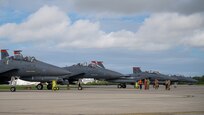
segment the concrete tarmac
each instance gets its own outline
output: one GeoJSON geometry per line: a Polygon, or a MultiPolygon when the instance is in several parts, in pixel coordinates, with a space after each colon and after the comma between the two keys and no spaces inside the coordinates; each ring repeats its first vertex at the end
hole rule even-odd
{"type": "Polygon", "coordinates": [[[204,115],[204,86],[186,85],[180,85],[176,88],[171,88],[171,91],[166,91],[162,85],[158,90],[151,88],[148,90],[141,90],[135,89],[131,86],[129,86],[125,89],[117,89],[116,86],[85,86],[84,90],[80,91],[75,88],[71,88],[70,90],[48,91],[49,90],[17,90],[17,92],[1,91],[0,89],[0,115],[101,115],[106,114],[113,115],[117,114],[122,115],[204,115]]]}

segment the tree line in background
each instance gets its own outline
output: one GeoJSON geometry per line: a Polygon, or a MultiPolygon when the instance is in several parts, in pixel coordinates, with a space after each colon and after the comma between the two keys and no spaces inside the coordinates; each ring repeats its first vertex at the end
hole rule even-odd
{"type": "Polygon", "coordinates": [[[198,80],[198,83],[196,84],[204,84],[204,75],[202,76],[196,76],[192,78],[198,80]]]}

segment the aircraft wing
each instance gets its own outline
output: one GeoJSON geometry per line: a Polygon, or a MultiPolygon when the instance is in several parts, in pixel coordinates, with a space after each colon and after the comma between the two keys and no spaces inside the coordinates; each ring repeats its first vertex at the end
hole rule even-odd
{"type": "Polygon", "coordinates": [[[8,68],[10,69],[6,68],[8,69],[4,68],[6,69],[1,69],[0,71],[0,75],[9,74],[10,73],[17,72],[19,70],[15,68],[8,68]]]}
{"type": "Polygon", "coordinates": [[[108,81],[118,83],[134,83],[140,80],[143,80],[149,77],[134,77],[129,75],[125,75],[125,76],[120,78],[108,80],[108,81]]]}
{"type": "Polygon", "coordinates": [[[70,76],[69,75],[69,79],[75,79],[84,78],[82,77],[86,74],[84,73],[80,73],[78,74],[74,74],[70,76]]]}
{"type": "Polygon", "coordinates": [[[109,82],[118,83],[134,83],[138,80],[134,79],[124,78],[119,78],[121,79],[108,80],[109,82]]]}
{"type": "Polygon", "coordinates": [[[14,73],[18,71],[19,70],[14,68],[12,69],[4,69],[0,68],[0,84],[8,84],[8,81],[12,78],[10,78],[12,75],[14,73]]]}

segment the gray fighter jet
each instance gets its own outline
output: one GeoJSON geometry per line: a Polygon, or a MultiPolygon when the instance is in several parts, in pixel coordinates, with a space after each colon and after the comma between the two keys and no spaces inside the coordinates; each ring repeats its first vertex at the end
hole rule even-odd
{"type": "Polygon", "coordinates": [[[66,67],[64,68],[71,72],[71,76],[69,78],[69,82],[77,81],[78,80],[82,78],[93,78],[99,80],[104,80],[109,82],[118,83],[118,88],[126,88],[126,84],[136,84],[134,83],[141,79],[143,80],[147,78],[152,82],[156,79],[160,81],[160,84],[164,84],[165,80],[170,80],[173,82],[177,81],[177,78],[170,77],[170,76],[155,72],[142,72],[139,67],[133,67],[133,74],[125,75],[111,70],[105,69],[104,65],[99,61],[92,61],[92,63],[88,65],[86,63],[84,64],[79,64],[68,67],[66,67]]]}
{"type": "Polygon", "coordinates": [[[155,79],[159,80],[161,84],[163,84],[165,80],[172,80],[170,81],[175,82],[179,80],[176,78],[171,77],[168,75],[163,74],[156,71],[148,71],[142,72],[140,68],[138,67],[133,67],[133,72],[132,76],[137,77],[139,77],[144,78],[142,77],[147,78],[151,79],[150,80],[150,81],[154,81],[155,79]]]}
{"type": "MultiPolygon", "coordinates": [[[[69,73],[70,75],[70,72],[66,70],[56,66],[45,63],[36,59],[34,58],[36,57],[27,57],[29,56],[23,57],[23,55],[19,52],[21,52],[20,50],[14,51],[14,56],[9,57],[7,50],[1,50],[0,70],[0,83],[8,83],[9,80],[11,80],[11,85],[13,86],[9,89],[13,92],[16,91],[15,82],[14,82],[16,77],[23,79],[28,77],[29,78],[40,77],[43,79],[49,78],[50,79],[55,80],[56,76],[60,78],[66,78],[69,73]],[[55,78],[52,78],[53,77],[55,78]]],[[[51,85],[49,82],[48,87],[51,87],[51,85]]]]}
{"type": "Polygon", "coordinates": [[[72,82],[79,80],[83,78],[93,78],[97,80],[102,80],[109,81],[113,80],[118,79],[124,76],[124,75],[118,72],[110,70],[105,68],[101,61],[93,61],[89,64],[80,64],[79,62],[79,64],[68,67],[65,67],[66,70],[70,71],[72,75],[70,76],[69,81],[70,83],[74,83],[72,82]]]}
{"type": "MultiPolygon", "coordinates": [[[[92,61],[90,64],[84,63],[83,64],[79,63],[78,64],[62,68],[64,69],[71,72],[71,73],[66,79],[64,78],[60,78],[56,79],[57,83],[63,85],[74,84],[78,83],[78,89],[81,90],[82,90],[81,81],[81,79],[86,78],[93,78],[97,80],[104,80],[109,81],[113,80],[118,79],[124,76],[123,74],[107,69],[104,67],[101,61],[92,61]]],[[[50,81],[50,79],[49,78],[45,79],[42,79],[42,77],[31,77],[33,78],[25,77],[27,78],[23,78],[23,80],[39,82],[41,82],[41,83],[50,81]]],[[[39,89],[37,85],[37,89],[41,90],[42,88],[41,86],[39,89]]],[[[48,87],[47,89],[49,89],[48,87]]]]}
{"type": "Polygon", "coordinates": [[[150,72],[144,71],[146,72],[140,71],[142,70],[138,67],[133,67],[133,74],[124,75],[126,76],[119,79],[113,80],[111,82],[119,83],[118,86],[118,88],[126,88],[126,84],[130,84],[134,85],[136,81],[137,82],[139,80],[149,79],[152,84],[156,78],[158,80],[160,84],[164,84],[165,80],[172,80],[170,81],[175,82],[179,79],[171,77],[167,75],[162,74],[158,72],[150,72]]]}
{"type": "Polygon", "coordinates": [[[173,83],[179,82],[192,84],[197,82],[197,80],[195,80],[189,77],[185,77],[180,75],[181,76],[173,75],[168,75],[162,74],[158,72],[152,71],[148,71],[142,72],[140,68],[138,67],[133,67],[133,74],[130,74],[130,76],[135,77],[139,77],[140,79],[145,78],[149,78],[152,83],[155,79],[159,80],[160,85],[161,84],[165,84],[166,79],[167,80],[170,80],[172,84],[173,83]]]}
{"type": "Polygon", "coordinates": [[[186,77],[181,75],[171,75],[172,78],[178,79],[178,82],[181,83],[186,83],[190,85],[193,84],[197,83],[198,81],[190,77],[186,77]]]}

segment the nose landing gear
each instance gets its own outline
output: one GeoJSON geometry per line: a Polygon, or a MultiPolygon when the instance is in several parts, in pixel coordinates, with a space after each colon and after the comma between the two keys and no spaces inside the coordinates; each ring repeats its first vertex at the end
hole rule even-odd
{"type": "Polygon", "coordinates": [[[78,81],[78,90],[82,90],[83,88],[81,85],[82,80],[80,78],[78,81]]]}

